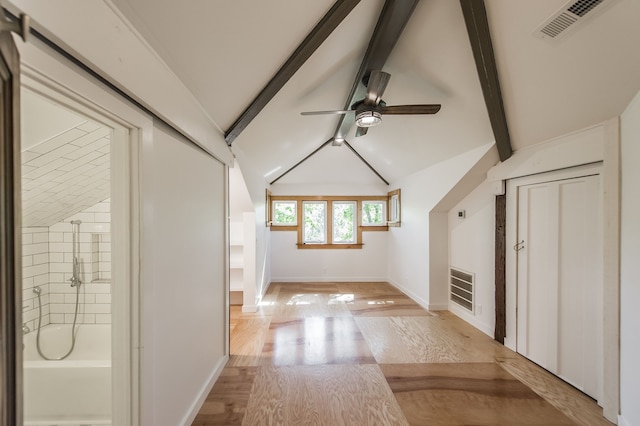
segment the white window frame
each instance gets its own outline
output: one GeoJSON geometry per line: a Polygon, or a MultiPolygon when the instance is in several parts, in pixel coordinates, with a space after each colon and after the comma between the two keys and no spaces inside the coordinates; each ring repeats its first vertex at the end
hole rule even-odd
{"type": "Polygon", "coordinates": [[[271,226],[298,226],[298,210],[297,201],[293,200],[279,200],[275,199],[277,200],[272,200],[271,207],[271,226]],[[295,213],[294,216],[294,222],[290,223],[276,222],[276,205],[277,203],[289,204],[293,204],[295,213]]]}
{"type": "Polygon", "coordinates": [[[357,242],[358,216],[357,203],[356,201],[333,201],[331,210],[332,212],[332,244],[356,244],[357,242]],[[351,205],[353,209],[352,232],[353,236],[351,240],[347,241],[336,241],[336,232],[338,228],[336,225],[335,214],[335,209],[337,205],[351,205]]]}
{"type": "Polygon", "coordinates": [[[360,216],[361,225],[364,227],[375,226],[387,226],[387,202],[382,200],[366,200],[362,202],[362,210],[360,216]],[[382,204],[382,221],[378,223],[372,223],[364,224],[364,206],[367,204],[382,204]]]}
{"type": "Polygon", "coordinates": [[[327,244],[327,229],[328,225],[327,216],[328,205],[327,201],[303,201],[302,204],[302,242],[305,244],[327,244]],[[323,226],[324,227],[323,238],[321,241],[308,241],[307,239],[305,221],[306,215],[306,211],[305,206],[312,204],[320,204],[324,205],[323,226]]]}
{"type": "Polygon", "coordinates": [[[394,194],[390,196],[389,219],[388,224],[400,224],[400,198],[399,194],[394,194]]]}

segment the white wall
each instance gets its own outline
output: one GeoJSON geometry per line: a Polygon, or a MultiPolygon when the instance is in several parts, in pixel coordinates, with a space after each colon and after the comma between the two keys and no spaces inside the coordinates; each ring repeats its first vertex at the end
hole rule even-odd
{"type": "MultiPolygon", "coordinates": [[[[456,184],[486,153],[488,149],[494,149],[489,145],[485,145],[465,153],[392,183],[390,189],[401,188],[401,227],[390,228],[388,238],[388,280],[424,306],[432,309],[447,308],[446,292],[439,291],[433,298],[430,293],[429,250],[446,250],[448,244],[446,232],[441,233],[440,239],[432,239],[434,246],[430,247],[430,212],[456,184]]],[[[444,283],[435,283],[440,289],[444,283]]]]}
{"type": "Polygon", "coordinates": [[[250,212],[255,211],[250,197],[239,165],[237,163],[233,168],[229,168],[229,214],[231,222],[235,222],[242,223],[243,219],[243,212],[250,212]]]}
{"type": "Polygon", "coordinates": [[[256,297],[259,299],[264,295],[271,281],[270,256],[270,233],[268,228],[265,224],[265,209],[266,195],[265,191],[268,185],[264,177],[255,173],[256,167],[252,167],[252,163],[247,159],[239,148],[234,147],[234,152],[237,159],[237,163],[242,171],[242,176],[247,190],[252,202],[256,218],[256,244],[255,248],[256,252],[255,272],[256,278],[256,297]]]}
{"type": "MultiPolygon", "coordinates": [[[[362,232],[363,249],[340,249],[336,250],[316,249],[297,249],[297,231],[271,231],[271,246],[272,250],[271,261],[272,280],[277,282],[300,281],[387,281],[387,232],[362,232]]],[[[388,191],[385,185],[368,185],[344,183],[339,185],[291,184],[283,184],[275,183],[271,188],[273,199],[280,195],[365,196],[369,195],[374,196],[386,195],[388,191]]]]}
{"type": "Polygon", "coordinates": [[[226,305],[225,282],[225,170],[222,164],[198,148],[184,142],[162,128],[155,127],[152,140],[144,141],[142,152],[141,193],[142,223],[142,330],[143,348],[141,372],[142,404],[142,424],[171,426],[190,423],[204,397],[226,361],[225,350],[226,305]]]}
{"type": "Polygon", "coordinates": [[[449,262],[451,266],[473,273],[475,277],[475,312],[471,313],[453,303],[449,303],[450,310],[493,338],[495,325],[495,277],[494,270],[495,248],[494,226],[495,220],[495,198],[490,182],[485,181],[455,206],[451,210],[448,215],[449,245],[449,262]],[[457,213],[461,210],[465,210],[465,218],[459,218],[457,213]]]}
{"type": "Polygon", "coordinates": [[[110,1],[87,2],[74,0],[65,2],[64,7],[48,2],[42,2],[35,0],[14,0],[3,5],[17,15],[23,12],[27,14],[65,44],[65,49],[75,51],[80,58],[86,58],[85,62],[93,65],[100,74],[107,76],[121,88],[145,105],[149,105],[159,116],[178,128],[203,148],[226,163],[232,162],[232,155],[222,136],[223,132],[206,114],[202,107],[168,66],[115,7],[110,1]],[[153,72],[141,72],[141,70],[153,70],[153,72]],[[73,13],[68,12],[69,8],[73,8],[73,13]]]}
{"type": "Polygon", "coordinates": [[[621,159],[622,181],[621,232],[621,308],[620,314],[621,340],[621,381],[620,385],[621,399],[621,414],[619,424],[626,426],[640,425],[640,365],[638,361],[640,357],[640,311],[637,306],[640,296],[640,262],[640,199],[638,195],[638,186],[640,182],[640,169],[637,164],[640,160],[640,92],[621,116],[621,159]]]}
{"type": "Polygon", "coordinates": [[[273,282],[285,282],[298,281],[302,282],[321,281],[386,281],[387,275],[387,264],[386,260],[387,246],[387,232],[363,232],[363,248],[359,249],[328,250],[324,249],[298,249],[296,245],[297,241],[297,231],[273,231],[271,237],[272,254],[271,258],[272,278],[273,282]]]}

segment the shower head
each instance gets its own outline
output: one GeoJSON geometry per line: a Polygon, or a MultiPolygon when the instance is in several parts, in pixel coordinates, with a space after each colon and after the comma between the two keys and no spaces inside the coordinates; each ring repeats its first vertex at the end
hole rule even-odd
{"type": "Polygon", "coordinates": [[[76,225],[78,225],[82,223],[82,221],[80,220],[73,220],[69,223],[76,225]]]}

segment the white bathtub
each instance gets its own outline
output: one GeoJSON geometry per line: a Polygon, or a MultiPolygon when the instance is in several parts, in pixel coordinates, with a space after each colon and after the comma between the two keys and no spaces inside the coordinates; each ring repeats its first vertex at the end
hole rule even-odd
{"type": "MultiPolygon", "coordinates": [[[[89,324],[77,326],[75,349],[69,357],[60,361],[47,361],[42,359],[36,350],[36,330],[24,336],[24,412],[25,424],[30,426],[43,425],[69,426],[74,425],[109,425],[111,416],[111,325],[89,324]]],[[[42,328],[40,346],[43,353],[49,357],[59,357],[67,352],[71,342],[70,325],[49,325],[42,328]]]]}

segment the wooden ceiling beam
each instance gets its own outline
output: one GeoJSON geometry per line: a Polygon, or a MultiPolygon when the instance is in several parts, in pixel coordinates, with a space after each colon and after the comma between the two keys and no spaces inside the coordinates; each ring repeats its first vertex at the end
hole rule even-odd
{"type": "MultiPolygon", "coordinates": [[[[366,92],[366,86],[362,80],[374,70],[381,70],[389,57],[417,4],[419,0],[386,0],[358,72],[344,108],[346,110],[351,109],[351,105],[360,100],[364,99],[366,92]]],[[[339,120],[334,137],[337,144],[344,139],[347,133],[355,123],[355,114],[345,114],[339,120]]]]}
{"type": "MultiPolygon", "coordinates": [[[[351,109],[351,105],[357,101],[364,99],[366,92],[366,86],[362,80],[374,70],[381,70],[389,57],[417,4],[419,0],[386,0],[379,17],[365,54],[344,108],[346,110],[351,109]]],[[[337,145],[345,144],[372,172],[386,184],[390,185],[388,181],[383,177],[345,140],[345,136],[355,122],[355,114],[346,114],[341,116],[333,138],[331,138],[284,173],[270,183],[273,184],[330,143],[337,145]]]]}
{"type": "Polygon", "coordinates": [[[495,59],[484,1],[485,0],[460,0],[463,13],[484,97],[499,154],[500,160],[505,162],[512,154],[512,149],[503,102],[495,59]]]}
{"type": "Polygon", "coordinates": [[[272,181],[271,180],[270,185],[274,184],[275,183],[283,177],[292,171],[311,157],[319,151],[333,141],[331,140],[333,139],[329,139],[304,158],[291,167],[272,181]]]}
{"type": "Polygon", "coordinates": [[[230,146],[239,135],[270,101],[335,29],[349,14],[361,0],[337,0],[331,8],[297,48],[258,95],[225,133],[225,142],[230,146]]]}

